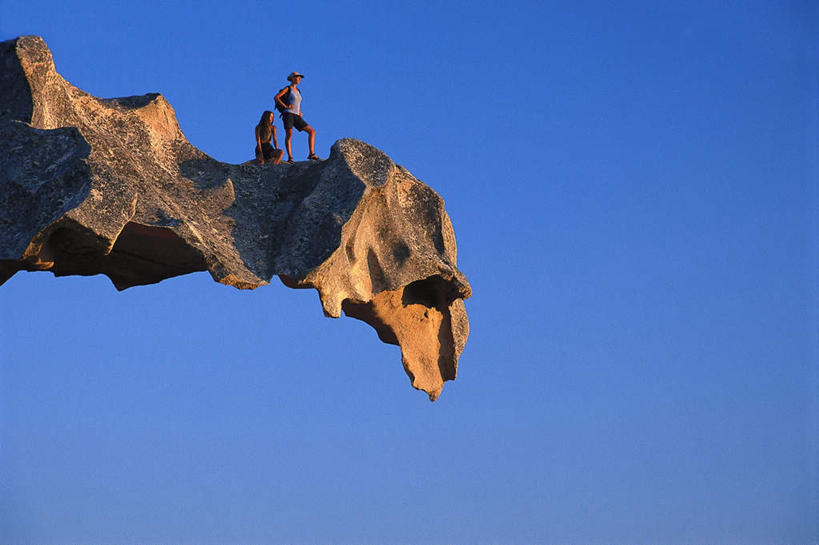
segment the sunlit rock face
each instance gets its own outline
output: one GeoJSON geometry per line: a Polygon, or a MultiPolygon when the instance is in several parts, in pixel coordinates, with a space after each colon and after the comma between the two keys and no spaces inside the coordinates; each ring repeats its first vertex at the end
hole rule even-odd
{"type": "Polygon", "coordinates": [[[249,290],[268,283],[275,274],[292,288],[316,288],[325,314],[337,318],[343,313],[373,325],[381,341],[401,346],[403,367],[414,385],[436,400],[445,382],[456,378],[457,363],[469,333],[463,300],[472,294],[467,280],[457,268],[455,235],[440,196],[379,150],[353,138],[336,141],[327,161],[277,165],[229,164],[215,160],[191,145],[182,133],[171,105],[159,94],[110,99],[95,98],[68,83],[56,72],[50,52],[42,38],[27,36],[0,43],[0,285],[17,272],[47,270],[58,276],[106,274],[119,290],[197,271],[208,271],[217,282],[249,290]]]}

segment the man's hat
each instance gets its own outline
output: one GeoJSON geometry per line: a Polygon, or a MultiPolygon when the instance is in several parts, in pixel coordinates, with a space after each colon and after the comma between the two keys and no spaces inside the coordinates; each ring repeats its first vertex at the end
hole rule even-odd
{"type": "Polygon", "coordinates": [[[305,77],[304,75],[294,71],[295,72],[291,72],[287,77],[287,81],[292,81],[295,77],[299,77],[303,78],[305,77]]]}

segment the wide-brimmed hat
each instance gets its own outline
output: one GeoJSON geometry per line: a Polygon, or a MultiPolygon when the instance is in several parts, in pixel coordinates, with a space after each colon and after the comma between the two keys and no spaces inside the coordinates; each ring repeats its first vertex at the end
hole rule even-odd
{"type": "Polygon", "coordinates": [[[306,77],[302,74],[294,71],[295,72],[291,72],[287,77],[287,81],[292,81],[295,77],[299,77],[303,78],[306,77]]]}

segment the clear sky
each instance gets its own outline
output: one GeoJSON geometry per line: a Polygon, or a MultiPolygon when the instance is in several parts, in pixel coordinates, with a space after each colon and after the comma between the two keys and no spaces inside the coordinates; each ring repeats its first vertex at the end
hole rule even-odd
{"type": "MultiPolygon", "coordinates": [[[[819,8],[814,1],[580,2],[109,2],[0,0],[0,41],[28,33],[44,36],[64,78],[101,98],[160,92],[172,103],[188,140],[217,159],[239,163],[252,157],[254,126],[291,70],[303,72],[304,118],[318,130],[317,152],[325,158],[334,140],[354,136],[379,147],[444,196],[458,238],[459,266],[470,279],[475,296],[466,303],[472,330],[455,380],[435,403],[409,386],[397,347],[381,344],[370,326],[349,318],[325,319],[314,291],[291,291],[278,282],[251,292],[215,284],[205,272],[117,293],[105,276],[54,278],[50,273],[19,273],[0,288],[0,542],[6,545],[331,544],[670,544],[814,545],[819,542],[817,246],[819,8]]],[[[306,136],[293,137],[296,159],[307,157],[306,136]]]]}

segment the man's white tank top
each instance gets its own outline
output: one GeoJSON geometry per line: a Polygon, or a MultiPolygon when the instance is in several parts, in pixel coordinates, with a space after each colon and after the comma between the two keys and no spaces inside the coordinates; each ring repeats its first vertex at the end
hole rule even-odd
{"type": "Polygon", "coordinates": [[[301,94],[298,90],[291,87],[289,94],[289,101],[288,108],[286,111],[300,116],[300,104],[302,100],[301,94]]]}

